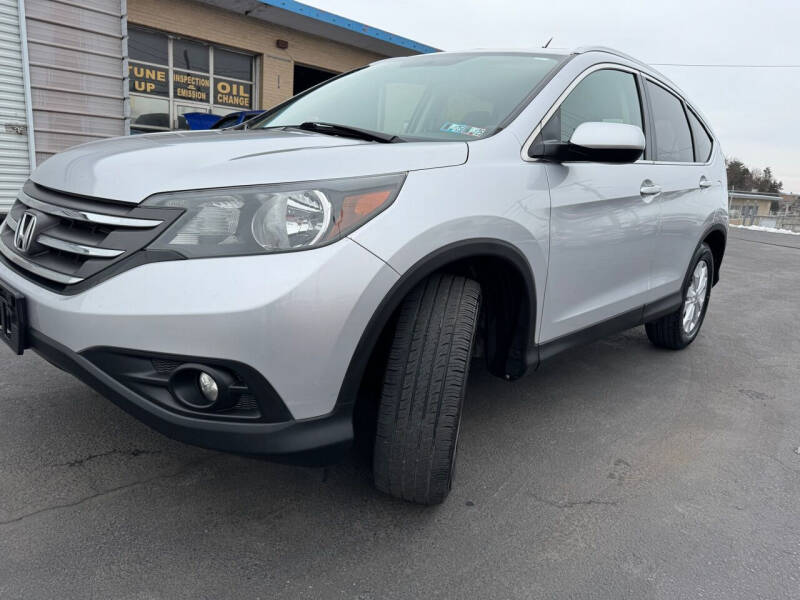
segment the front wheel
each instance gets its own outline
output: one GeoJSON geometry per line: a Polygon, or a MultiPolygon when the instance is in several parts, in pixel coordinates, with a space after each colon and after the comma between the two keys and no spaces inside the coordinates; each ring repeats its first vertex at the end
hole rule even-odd
{"type": "Polygon", "coordinates": [[[653,344],[660,347],[677,350],[685,348],[695,339],[701,327],[709,304],[711,287],[714,274],[714,264],[713,255],[707,244],[702,243],[696,251],[692,259],[691,265],[683,286],[683,301],[681,307],[675,312],[645,324],[645,329],[648,337],[653,344]]]}
{"type": "Polygon", "coordinates": [[[461,417],[461,412],[481,302],[481,291],[478,283],[465,277],[447,274],[434,274],[415,288],[403,302],[400,309],[395,333],[386,367],[377,421],[373,469],[376,488],[386,493],[408,501],[429,505],[441,503],[451,490],[461,417]]]}

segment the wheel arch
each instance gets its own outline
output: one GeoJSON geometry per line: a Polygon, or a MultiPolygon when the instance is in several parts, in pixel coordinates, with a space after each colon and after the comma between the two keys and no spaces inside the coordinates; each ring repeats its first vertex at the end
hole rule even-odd
{"type": "Polygon", "coordinates": [[[489,370],[496,375],[512,379],[520,377],[527,369],[527,349],[533,338],[536,316],[536,290],[533,272],[528,261],[519,249],[504,240],[489,238],[475,238],[448,244],[427,255],[405,271],[384,297],[371,317],[361,336],[348,366],[337,400],[337,405],[357,402],[361,386],[373,358],[401,302],[414,287],[434,272],[445,270],[465,274],[481,282],[484,304],[493,322],[487,328],[487,353],[489,370]]]}
{"type": "Polygon", "coordinates": [[[714,260],[714,270],[712,286],[718,283],[720,276],[719,274],[726,246],[727,238],[727,230],[722,224],[714,224],[705,230],[701,238],[700,243],[706,243],[711,250],[714,260]]]}

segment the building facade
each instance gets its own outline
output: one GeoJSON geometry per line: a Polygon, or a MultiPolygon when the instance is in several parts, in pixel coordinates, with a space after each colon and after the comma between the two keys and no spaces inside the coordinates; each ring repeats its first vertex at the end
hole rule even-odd
{"type": "Polygon", "coordinates": [[[746,191],[729,190],[728,195],[729,215],[731,224],[742,225],[750,225],[755,224],[756,217],[765,217],[770,215],[773,211],[773,207],[777,207],[781,199],[780,195],[773,193],[746,191]]]}
{"type": "Polygon", "coordinates": [[[433,52],[435,48],[290,0],[53,0],[0,0],[0,213],[11,204],[33,166],[74,145],[115,136],[189,128],[186,113],[223,115],[237,111],[269,108],[330,77],[387,57],[433,52]]]}

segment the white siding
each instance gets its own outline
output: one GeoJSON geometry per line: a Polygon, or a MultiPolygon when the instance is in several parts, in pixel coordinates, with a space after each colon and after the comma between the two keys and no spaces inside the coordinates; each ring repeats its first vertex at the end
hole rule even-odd
{"type": "Polygon", "coordinates": [[[0,213],[5,212],[13,202],[18,192],[30,173],[30,163],[23,55],[18,0],[0,0],[0,213]]]}
{"type": "Polygon", "coordinates": [[[124,65],[125,4],[123,0],[26,0],[28,43],[37,162],[41,162],[53,154],[74,145],[125,134],[125,111],[126,83],[124,65]]]}

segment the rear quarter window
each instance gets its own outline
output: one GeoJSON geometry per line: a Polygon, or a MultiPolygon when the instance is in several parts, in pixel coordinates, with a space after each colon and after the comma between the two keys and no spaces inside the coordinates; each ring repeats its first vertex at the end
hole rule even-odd
{"type": "Polygon", "coordinates": [[[696,162],[706,162],[710,159],[713,143],[711,138],[707,131],[693,111],[690,109],[688,113],[689,122],[691,127],[694,143],[694,157],[696,162]]]}

